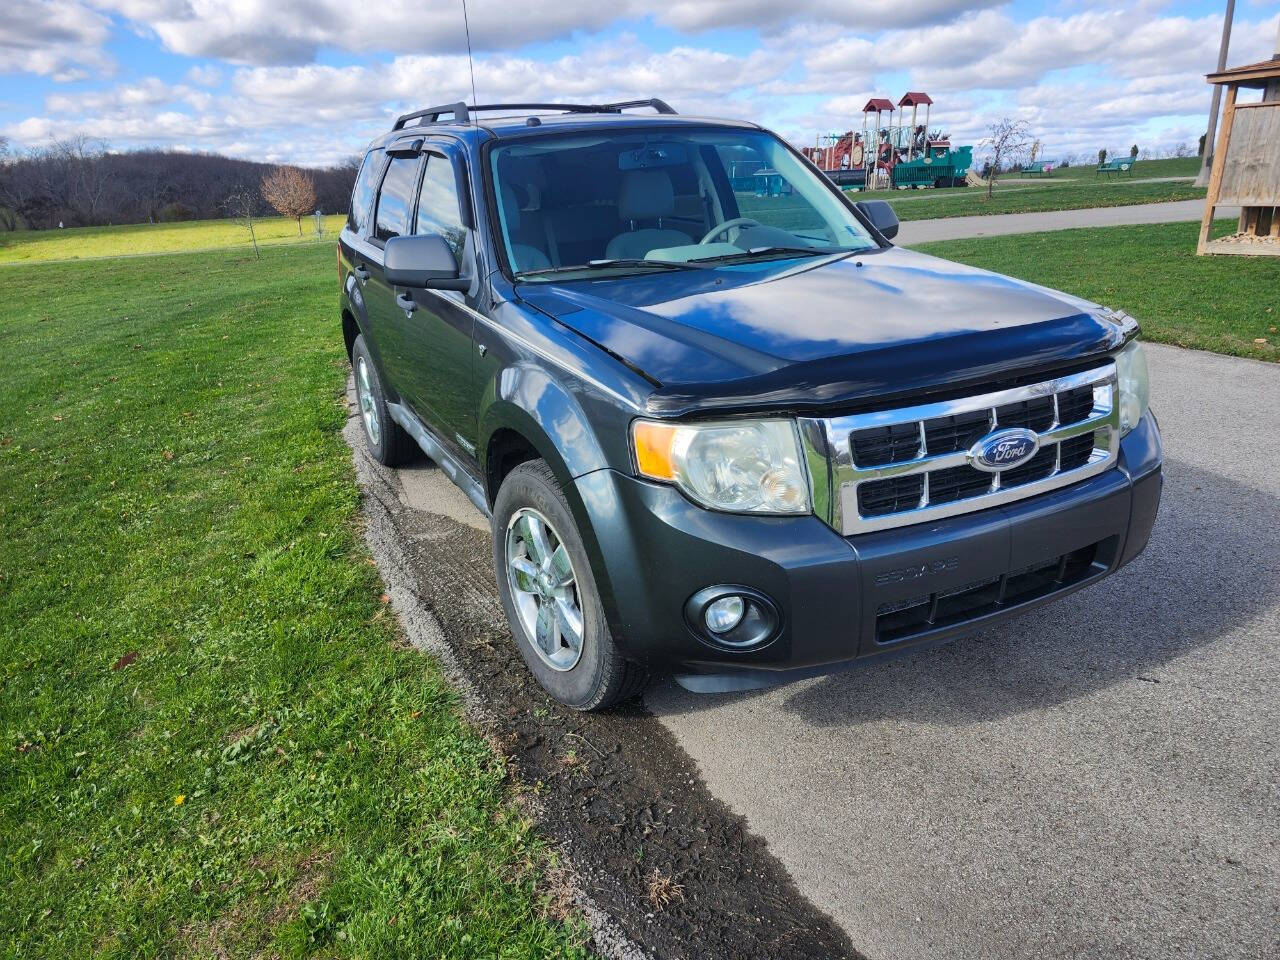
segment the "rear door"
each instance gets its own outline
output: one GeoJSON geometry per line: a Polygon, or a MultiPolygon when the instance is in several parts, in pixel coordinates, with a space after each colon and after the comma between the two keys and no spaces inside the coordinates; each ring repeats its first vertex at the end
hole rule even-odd
{"type": "MultiPolygon", "coordinates": [[[[402,391],[455,454],[470,465],[476,465],[477,405],[474,387],[474,312],[480,285],[477,281],[469,292],[434,290],[395,291],[409,296],[417,308],[410,312],[396,306],[397,339],[412,359],[405,372],[402,391]]],[[[463,277],[478,278],[475,236],[464,156],[450,142],[431,140],[424,149],[425,166],[420,177],[412,229],[418,235],[433,233],[442,236],[453,251],[463,277]]]]}
{"type": "Polygon", "coordinates": [[[356,315],[360,329],[367,332],[366,343],[379,369],[383,369],[380,347],[373,335],[364,294],[366,284],[370,276],[367,267],[369,260],[380,256],[380,251],[372,247],[368,238],[372,229],[373,213],[385,158],[384,152],[380,147],[367,152],[354,184],[348,218],[339,234],[340,275],[352,309],[356,315]]]}

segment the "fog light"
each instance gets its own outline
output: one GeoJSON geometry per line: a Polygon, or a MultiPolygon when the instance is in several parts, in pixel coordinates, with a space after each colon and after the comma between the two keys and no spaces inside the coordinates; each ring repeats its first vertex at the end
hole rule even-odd
{"type": "Polygon", "coordinates": [[[735,628],[743,619],[746,608],[745,602],[741,596],[732,595],[719,598],[706,606],[704,613],[704,617],[707,628],[716,634],[722,634],[735,628]]]}

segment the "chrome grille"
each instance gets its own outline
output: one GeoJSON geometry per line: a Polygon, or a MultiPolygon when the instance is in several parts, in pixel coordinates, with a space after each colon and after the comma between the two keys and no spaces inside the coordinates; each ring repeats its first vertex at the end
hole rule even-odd
{"type": "Polygon", "coordinates": [[[1104,367],[1047,381],[964,398],[829,419],[802,420],[816,509],[834,528],[847,535],[919,523],[991,507],[1058,488],[1100,473],[1114,464],[1118,453],[1119,429],[1115,365],[1109,362],[1104,367]],[[995,473],[972,466],[969,449],[992,431],[1017,426],[1037,433],[1040,448],[1030,460],[995,473]]]}

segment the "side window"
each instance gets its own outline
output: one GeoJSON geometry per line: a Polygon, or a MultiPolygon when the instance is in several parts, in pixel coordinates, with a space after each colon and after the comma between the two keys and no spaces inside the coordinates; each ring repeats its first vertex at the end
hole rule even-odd
{"type": "Polygon", "coordinates": [[[354,185],[347,224],[352,231],[362,235],[369,224],[374,202],[377,175],[380,170],[383,153],[382,149],[375,149],[366,154],[354,185]]]}
{"type": "Polygon", "coordinates": [[[460,217],[458,191],[452,163],[443,156],[432,154],[428,159],[419,197],[415,234],[438,233],[445,239],[453,250],[458,263],[462,263],[462,253],[465,240],[465,228],[460,217]]]}
{"type": "Polygon", "coordinates": [[[382,241],[408,233],[409,216],[419,163],[419,157],[393,157],[383,180],[378,199],[374,233],[374,239],[382,241]]]}

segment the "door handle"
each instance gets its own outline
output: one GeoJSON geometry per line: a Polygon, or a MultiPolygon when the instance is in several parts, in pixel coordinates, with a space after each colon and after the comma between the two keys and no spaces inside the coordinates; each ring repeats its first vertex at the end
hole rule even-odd
{"type": "Polygon", "coordinates": [[[401,307],[407,315],[412,313],[417,309],[417,305],[411,295],[406,293],[397,294],[396,301],[397,305],[401,307]]]}
{"type": "Polygon", "coordinates": [[[369,271],[362,266],[358,265],[353,267],[352,274],[360,281],[365,281],[369,279],[370,275],[369,271]]]}

